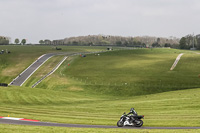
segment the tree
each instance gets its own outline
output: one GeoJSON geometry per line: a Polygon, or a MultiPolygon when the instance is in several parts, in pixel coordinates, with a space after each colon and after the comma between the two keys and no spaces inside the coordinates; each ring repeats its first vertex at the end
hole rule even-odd
{"type": "Polygon", "coordinates": [[[22,39],[21,43],[24,45],[25,43],[26,45],[26,39],[22,39]]]}
{"type": "Polygon", "coordinates": [[[143,42],[141,47],[146,47],[146,44],[144,43],[143,42]]]}
{"type": "Polygon", "coordinates": [[[73,41],[72,44],[73,45],[78,46],[78,42],[77,41],[73,41]]]}
{"type": "Polygon", "coordinates": [[[8,45],[9,44],[9,40],[8,40],[4,37],[0,37],[0,45],[8,45]]]}
{"type": "Polygon", "coordinates": [[[44,44],[48,44],[48,45],[52,44],[51,40],[46,39],[45,41],[44,39],[44,44]]]}
{"type": "Polygon", "coordinates": [[[119,46],[123,45],[122,44],[122,42],[120,41],[116,41],[116,45],[119,46]]]}
{"type": "Polygon", "coordinates": [[[158,42],[154,42],[152,45],[152,47],[160,47],[160,44],[158,42]]]}
{"type": "Polygon", "coordinates": [[[40,44],[44,44],[44,41],[42,40],[39,41],[40,44]]]}
{"type": "Polygon", "coordinates": [[[164,47],[171,47],[171,44],[169,43],[165,43],[164,47]]]}
{"type": "Polygon", "coordinates": [[[122,44],[126,47],[127,47],[129,43],[126,41],[122,44]]]}
{"type": "Polygon", "coordinates": [[[110,42],[105,40],[102,40],[98,43],[103,46],[103,45],[107,45],[111,43],[110,42]]]}
{"type": "Polygon", "coordinates": [[[180,49],[186,49],[187,45],[186,44],[186,39],[187,38],[183,37],[179,40],[181,41],[179,43],[180,49]]]}
{"type": "Polygon", "coordinates": [[[200,50],[200,34],[198,35],[196,35],[196,37],[197,49],[200,50]]]}
{"type": "Polygon", "coordinates": [[[157,38],[157,43],[160,44],[161,39],[159,38],[157,38]]]}
{"type": "Polygon", "coordinates": [[[15,40],[16,45],[17,44],[19,43],[19,39],[17,37],[15,40]]]}

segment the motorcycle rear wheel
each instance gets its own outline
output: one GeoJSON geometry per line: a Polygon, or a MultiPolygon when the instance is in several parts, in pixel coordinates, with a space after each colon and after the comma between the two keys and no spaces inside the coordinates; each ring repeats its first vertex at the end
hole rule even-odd
{"type": "Polygon", "coordinates": [[[143,121],[141,120],[136,120],[141,122],[138,124],[136,122],[135,127],[141,127],[143,125],[143,121]]]}
{"type": "Polygon", "coordinates": [[[119,127],[123,127],[123,122],[121,122],[120,119],[117,123],[118,128],[119,127]]]}

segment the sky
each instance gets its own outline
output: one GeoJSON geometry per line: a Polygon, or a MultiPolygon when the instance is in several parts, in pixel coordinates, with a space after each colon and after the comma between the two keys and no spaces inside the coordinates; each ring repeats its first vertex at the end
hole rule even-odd
{"type": "Polygon", "coordinates": [[[67,37],[80,36],[104,34],[102,35],[135,36],[150,36],[165,37],[174,36],[180,38],[188,34],[200,34],[200,0],[0,0],[0,36],[6,36],[11,37],[13,43],[16,38],[23,39],[27,39],[27,43],[37,43],[41,40],[48,39],[52,40],[59,39],[63,39],[67,37]]]}

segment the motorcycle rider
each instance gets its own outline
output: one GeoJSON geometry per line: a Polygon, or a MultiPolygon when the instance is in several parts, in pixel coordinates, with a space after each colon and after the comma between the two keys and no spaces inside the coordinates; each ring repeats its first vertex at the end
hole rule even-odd
{"type": "Polygon", "coordinates": [[[136,115],[137,115],[137,113],[134,108],[131,108],[129,113],[127,115],[131,114],[136,115]]]}
{"type": "Polygon", "coordinates": [[[137,116],[137,113],[134,108],[131,108],[129,113],[127,115],[131,116],[130,117],[130,122],[133,122],[135,120],[134,117],[135,116],[137,116]]]}

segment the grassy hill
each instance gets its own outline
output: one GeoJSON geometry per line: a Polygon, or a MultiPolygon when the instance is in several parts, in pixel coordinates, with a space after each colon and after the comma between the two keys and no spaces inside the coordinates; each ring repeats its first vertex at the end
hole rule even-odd
{"type": "MultiPolygon", "coordinates": [[[[102,53],[99,55],[91,54],[84,58],[79,56],[75,56],[68,58],[56,72],[46,79],[35,88],[29,88],[35,79],[40,77],[43,71],[41,67],[23,87],[18,87],[10,86],[6,88],[0,87],[0,116],[4,116],[19,117],[31,119],[37,119],[43,121],[65,123],[87,124],[108,125],[115,125],[121,115],[124,111],[128,112],[131,107],[134,107],[139,114],[145,115],[144,126],[200,126],[199,120],[200,116],[199,105],[198,101],[200,100],[199,94],[200,90],[199,80],[200,55],[189,51],[176,50],[172,49],[136,49],[132,50],[125,50],[102,53]],[[169,70],[179,53],[185,53],[182,57],[176,68],[172,71],[169,70]]],[[[43,67],[53,67],[52,63],[54,64],[59,57],[55,57],[45,63],[43,67]]],[[[3,69],[1,72],[2,79],[5,81],[11,79],[11,75],[6,79],[2,72],[6,70],[8,71],[10,66],[2,67],[5,63],[0,65],[3,69]]],[[[0,54],[0,60],[5,59],[8,63],[13,55],[2,55],[11,57],[3,58],[0,54]]],[[[35,60],[26,56],[27,60],[35,60]]],[[[15,58],[21,58],[17,53],[15,58]]],[[[35,54],[33,58],[38,58],[35,54]]],[[[9,128],[4,130],[8,132],[9,128]]],[[[42,128],[41,130],[50,130],[42,128]]],[[[94,131],[103,131],[99,129],[94,131]]],[[[29,127],[24,129],[31,129],[29,127]]]]}
{"type": "MultiPolygon", "coordinates": [[[[98,56],[94,54],[89,55],[85,58],[79,57],[69,60],[71,66],[67,66],[67,62],[63,65],[61,67],[54,76],[56,76],[66,80],[79,81],[80,85],[78,86],[84,89],[84,91],[89,91],[90,93],[103,94],[113,95],[118,96],[131,96],[157,93],[177,90],[195,88],[199,88],[200,79],[198,76],[200,73],[199,69],[200,65],[200,55],[193,53],[189,51],[185,51],[170,49],[137,49],[133,50],[125,50],[103,53],[98,56]],[[172,72],[170,69],[176,58],[180,53],[185,53],[181,58],[176,68],[172,72]]],[[[73,82],[59,82],[59,85],[53,76],[39,85],[39,88],[58,89],[66,89],[74,84],[73,82]]]]}

